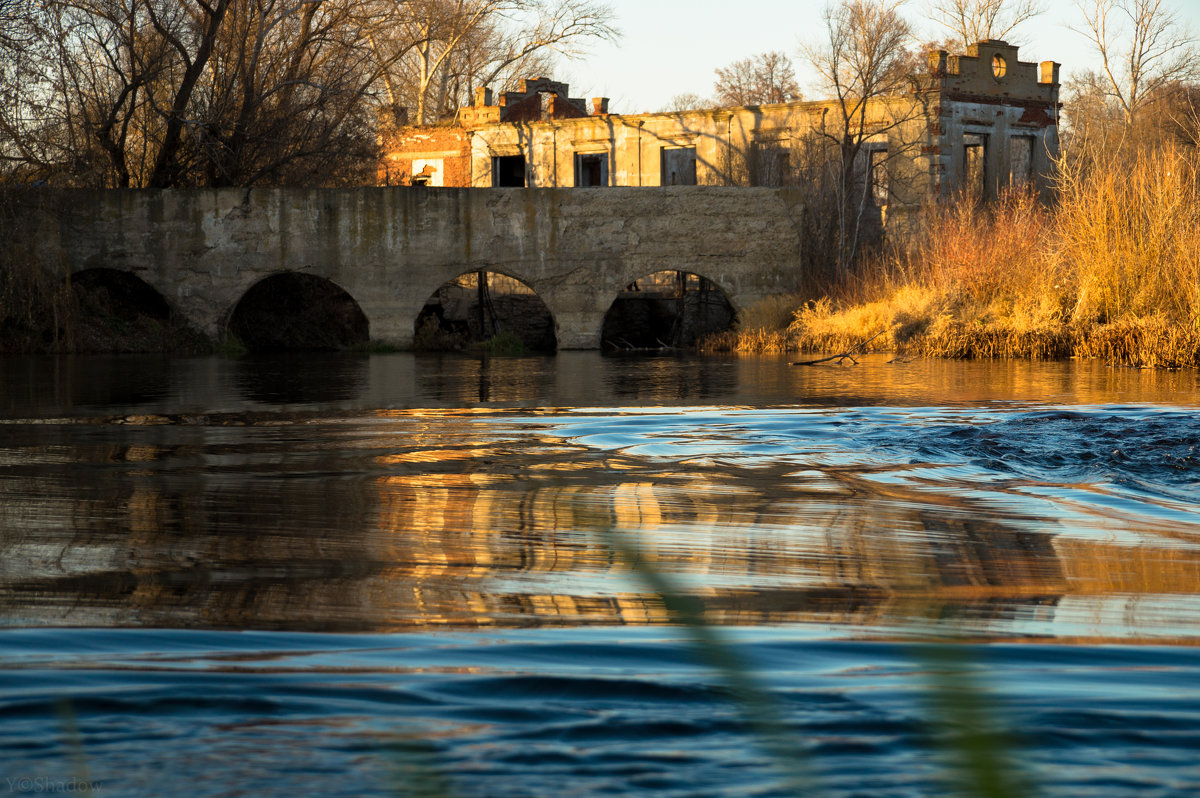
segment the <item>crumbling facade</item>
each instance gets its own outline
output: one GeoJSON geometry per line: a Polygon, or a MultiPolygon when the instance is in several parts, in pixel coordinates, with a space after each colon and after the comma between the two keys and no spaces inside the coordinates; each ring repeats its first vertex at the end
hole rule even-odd
{"type": "MultiPolygon", "coordinates": [[[[839,133],[840,107],[831,100],[631,115],[609,114],[607,99],[570,99],[567,85],[541,78],[524,82],[519,91],[505,93],[495,105],[490,90],[478,89],[474,105],[459,112],[453,124],[422,128],[400,127],[381,131],[381,184],[499,187],[581,187],[689,185],[804,185],[814,143],[831,142],[839,133]]],[[[911,95],[875,101],[867,108],[867,137],[859,153],[865,200],[889,213],[917,207],[928,198],[960,192],[983,199],[993,196],[1009,184],[1046,188],[1058,153],[1059,65],[1049,61],[1038,64],[1019,61],[1018,48],[996,39],[977,43],[961,55],[933,52],[911,95]]]]}
{"type": "MultiPolygon", "coordinates": [[[[380,185],[415,185],[465,187],[477,185],[492,186],[491,180],[481,183],[473,178],[472,135],[480,130],[541,122],[560,122],[566,120],[587,118],[590,114],[583,99],[569,97],[567,84],[543,78],[523,80],[518,91],[503,93],[493,105],[493,91],[485,87],[477,88],[473,105],[458,112],[453,124],[410,127],[393,119],[382,122],[380,134],[382,155],[379,167],[380,185]]],[[[497,185],[517,184],[526,185],[525,165],[510,161],[497,165],[497,185]]],[[[607,114],[607,100],[593,100],[593,113],[607,114]]]]}

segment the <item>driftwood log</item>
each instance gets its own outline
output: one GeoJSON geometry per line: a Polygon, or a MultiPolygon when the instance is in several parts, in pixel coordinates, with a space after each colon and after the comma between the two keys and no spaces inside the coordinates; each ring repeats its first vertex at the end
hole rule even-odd
{"type": "Polygon", "coordinates": [[[879,332],[848,350],[842,353],[812,360],[798,361],[793,361],[788,364],[792,366],[811,366],[833,361],[837,361],[840,363],[848,359],[857,366],[858,361],[853,357],[856,353],[861,354],[865,352],[865,347],[881,335],[889,331],[885,329],[879,332]]]}

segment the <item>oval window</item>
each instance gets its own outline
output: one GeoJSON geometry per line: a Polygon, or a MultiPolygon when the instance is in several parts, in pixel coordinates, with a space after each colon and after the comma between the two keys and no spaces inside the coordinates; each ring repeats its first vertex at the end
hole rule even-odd
{"type": "Polygon", "coordinates": [[[999,79],[1005,77],[1007,66],[1005,59],[999,55],[995,55],[992,62],[992,68],[995,78],[999,79]]]}

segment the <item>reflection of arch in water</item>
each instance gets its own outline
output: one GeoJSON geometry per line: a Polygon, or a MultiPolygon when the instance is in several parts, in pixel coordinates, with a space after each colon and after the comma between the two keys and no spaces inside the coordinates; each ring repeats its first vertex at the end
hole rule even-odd
{"type": "Polygon", "coordinates": [[[479,270],[464,273],[440,286],[427,300],[414,325],[414,348],[428,350],[444,350],[461,349],[473,343],[485,342],[499,335],[511,335],[519,339],[526,349],[537,351],[554,351],[557,345],[554,319],[544,301],[524,281],[502,273],[479,270]]]}
{"type": "Polygon", "coordinates": [[[367,382],[367,357],[335,353],[329,354],[309,352],[304,354],[294,353],[275,353],[238,359],[233,367],[238,392],[247,400],[272,404],[304,404],[353,400],[358,398],[367,382]]]}
{"type": "Polygon", "coordinates": [[[616,297],[605,316],[601,332],[602,348],[609,350],[674,347],[692,347],[705,336],[730,329],[737,315],[724,291],[706,277],[690,272],[675,270],[666,270],[653,273],[632,282],[616,297]]]}
{"type": "Polygon", "coordinates": [[[228,329],[252,351],[338,350],[369,342],[369,323],[358,303],[343,288],[324,278],[293,272],[284,272],[263,279],[247,290],[232,312],[228,329]]]}

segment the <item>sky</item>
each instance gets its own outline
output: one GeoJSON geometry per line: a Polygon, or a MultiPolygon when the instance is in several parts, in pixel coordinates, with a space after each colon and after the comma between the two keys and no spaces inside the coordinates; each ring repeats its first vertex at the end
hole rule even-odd
{"type": "MultiPolygon", "coordinates": [[[[715,69],[740,59],[766,51],[779,50],[791,57],[806,97],[822,97],[800,52],[802,42],[816,42],[822,33],[823,0],[607,0],[616,13],[616,22],[623,35],[617,44],[592,44],[588,56],[563,63],[554,78],[570,82],[572,96],[609,96],[612,113],[632,113],[659,110],[675,95],[690,92],[705,96],[711,95],[715,69]]],[[[1048,12],[1024,25],[1012,43],[1021,45],[1021,61],[1055,60],[1063,64],[1063,80],[1075,70],[1096,68],[1097,63],[1084,37],[1069,28],[1080,23],[1080,12],[1072,0],[1045,0],[1048,12]]],[[[924,0],[913,0],[906,7],[923,40],[945,39],[946,31],[926,19],[924,0]]],[[[1194,32],[1200,32],[1200,0],[1167,0],[1194,32]]]]}

